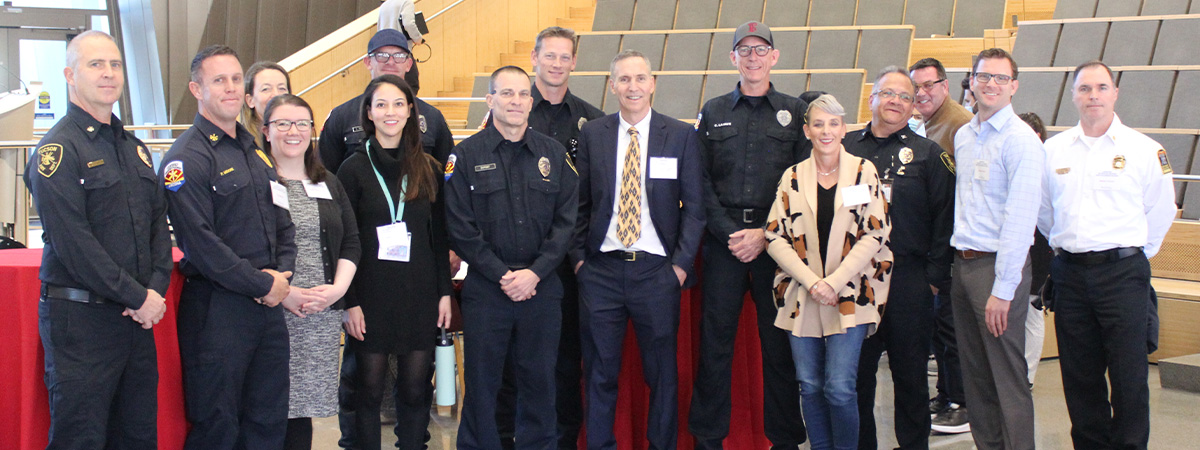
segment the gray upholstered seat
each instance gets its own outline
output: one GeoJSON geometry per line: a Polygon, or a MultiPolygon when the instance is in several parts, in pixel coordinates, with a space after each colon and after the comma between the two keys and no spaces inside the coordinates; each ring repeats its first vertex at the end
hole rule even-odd
{"type": "Polygon", "coordinates": [[[764,2],[763,0],[726,0],[723,4],[719,14],[718,23],[718,28],[735,28],[746,22],[753,21],[762,21],[764,2]]]}
{"type": "MultiPolygon", "coordinates": [[[[1163,20],[1160,30],[1159,35],[1165,38],[1159,39],[1154,52],[1153,65],[1193,65],[1200,64],[1200,52],[1196,51],[1194,43],[1200,42],[1200,19],[1190,18],[1192,19],[1175,19],[1163,20]]],[[[1196,9],[1200,1],[1193,0],[1193,14],[1200,11],[1196,9]]]]}
{"type": "MultiPolygon", "coordinates": [[[[904,14],[905,0],[871,0],[868,2],[864,1],[860,2],[857,13],[856,21],[855,25],[898,25],[903,23],[904,14]]],[[[914,14],[918,13],[914,10],[914,14]]]]}
{"type": "Polygon", "coordinates": [[[619,52],[621,39],[621,35],[584,35],[579,37],[576,65],[576,71],[608,71],[612,58],[619,52]]]}
{"type": "Polygon", "coordinates": [[[1123,21],[1111,22],[1102,60],[1110,66],[1149,65],[1158,33],[1160,20],[1141,20],[1137,21],[1123,21]]]}
{"type": "Polygon", "coordinates": [[[811,0],[809,23],[810,26],[849,26],[854,24],[856,4],[856,2],[847,0],[811,0]]]}
{"type": "MultiPolygon", "coordinates": [[[[468,107],[467,127],[473,129],[477,127],[481,124],[489,109],[486,103],[482,102],[471,102],[468,107]]],[[[488,93],[490,76],[484,75],[475,77],[472,89],[472,97],[485,97],[488,93]]]]}
{"type": "Polygon", "coordinates": [[[1164,15],[1187,14],[1188,5],[1193,1],[1189,0],[1145,0],[1142,8],[1141,15],[1164,15]]]}
{"type": "Polygon", "coordinates": [[[984,29],[992,29],[1003,28],[1007,19],[1004,16],[1005,2],[997,1],[960,0],[958,6],[955,10],[953,37],[983,37],[984,29]]]}
{"type": "MultiPolygon", "coordinates": [[[[1192,160],[1196,141],[1196,134],[1145,133],[1156,141],[1167,151],[1169,161],[1175,174],[1190,174],[1192,160]]],[[[1191,183],[1176,180],[1174,184],[1176,204],[1184,202],[1186,186],[1191,183]]],[[[1200,187],[1195,190],[1200,194],[1200,187]]]]}
{"type": "Polygon", "coordinates": [[[676,29],[704,29],[715,28],[717,23],[717,16],[721,0],[678,0],[677,13],[675,25],[676,29]]]}
{"type": "Polygon", "coordinates": [[[862,75],[858,73],[815,73],[810,75],[809,89],[825,91],[834,96],[844,108],[846,113],[845,119],[846,123],[856,123],[863,90],[864,82],[862,75]]]}
{"type": "Polygon", "coordinates": [[[783,27],[790,27],[807,26],[808,15],[809,11],[809,0],[789,0],[785,1],[781,0],[769,0],[765,3],[764,10],[764,18],[763,22],[774,28],[783,27]]]}
{"type": "Polygon", "coordinates": [[[947,36],[951,31],[952,12],[954,7],[955,0],[907,0],[907,12],[903,23],[916,26],[915,38],[928,38],[932,35],[947,36]]]}
{"type": "Polygon", "coordinates": [[[596,11],[593,20],[592,31],[600,31],[630,30],[634,11],[634,0],[597,0],[596,11]]]}
{"type": "Polygon", "coordinates": [[[656,71],[661,70],[666,36],[660,32],[653,34],[628,34],[624,36],[621,45],[622,50],[630,49],[637,50],[646,55],[650,62],[651,70],[656,71]]]}
{"type": "Polygon", "coordinates": [[[732,46],[733,33],[729,32],[723,32],[719,33],[714,33],[712,41],[711,50],[708,62],[708,70],[728,70],[733,68],[730,62],[729,56],[732,46]]]}
{"type": "Polygon", "coordinates": [[[1058,0],[1055,6],[1053,19],[1088,18],[1094,17],[1094,13],[1097,5],[1097,0],[1058,0]]]}
{"type": "Polygon", "coordinates": [[[1032,67],[1048,67],[1052,64],[1062,25],[1055,23],[1029,24],[1020,25],[1013,50],[1013,57],[1021,66],[1032,67]]]}
{"type": "Polygon", "coordinates": [[[963,90],[961,86],[961,80],[967,76],[969,69],[965,68],[947,68],[947,85],[949,90],[948,101],[961,101],[963,93],[963,90]]]}
{"type": "Polygon", "coordinates": [[[1175,71],[1163,70],[1165,71],[1124,71],[1117,82],[1120,89],[1120,100],[1116,105],[1116,111],[1126,125],[1137,128],[1160,128],[1164,126],[1167,112],[1167,105],[1174,85],[1175,71]]]}
{"type": "Polygon", "coordinates": [[[659,75],[656,80],[656,91],[653,97],[653,107],[657,112],[682,120],[695,118],[700,109],[700,97],[704,75],[659,75]]]}
{"type": "Polygon", "coordinates": [[[808,74],[801,73],[797,74],[781,74],[777,73],[772,75],[772,84],[776,90],[784,94],[792,96],[798,96],[807,90],[808,74]]]}
{"type": "Polygon", "coordinates": [[[736,74],[710,74],[705,77],[702,104],[713,98],[729,93],[736,87],[740,77],[736,74]]]}
{"type": "Polygon", "coordinates": [[[636,0],[636,9],[633,19],[632,30],[664,30],[673,29],[675,16],[677,0],[636,0]]]}
{"type": "Polygon", "coordinates": [[[708,62],[712,37],[712,33],[674,33],[667,36],[664,52],[663,70],[707,70],[708,62]]]}
{"type": "Polygon", "coordinates": [[[571,75],[569,82],[569,88],[571,93],[598,108],[601,107],[604,97],[604,93],[607,89],[607,76],[603,75],[571,75]]]}
{"type": "Polygon", "coordinates": [[[1115,17],[1138,16],[1143,2],[1136,0],[1098,0],[1094,17],[1115,17]]]}
{"type": "Polygon", "coordinates": [[[837,68],[842,69],[855,67],[855,59],[858,42],[858,30],[814,30],[809,37],[811,50],[807,54],[805,69],[828,69],[837,68]]]}
{"type": "Polygon", "coordinates": [[[1019,88],[1013,98],[1013,108],[1016,113],[1034,112],[1048,125],[1055,123],[1055,117],[1059,108],[1059,104],[1064,88],[1064,80],[1069,76],[1064,72],[1022,72],[1019,79],[1019,88]]]}
{"type": "Polygon", "coordinates": [[[780,49],[780,57],[775,69],[780,70],[803,69],[804,65],[807,48],[809,31],[779,31],[773,33],[775,48],[780,49]]]}
{"type": "MultiPolygon", "coordinates": [[[[1166,128],[1181,128],[1196,129],[1200,128],[1200,102],[1196,102],[1197,94],[1200,90],[1200,71],[1192,70],[1182,70],[1178,73],[1173,91],[1173,95],[1167,117],[1166,128]]],[[[1121,92],[1120,99],[1125,100],[1125,93],[1121,92]]]]}
{"type": "Polygon", "coordinates": [[[870,30],[863,30],[857,63],[857,67],[867,69],[867,80],[873,80],[880,69],[890,65],[895,65],[906,69],[912,41],[912,35],[908,29],[886,29],[870,30]]]}
{"type": "Polygon", "coordinates": [[[1109,22],[1089,22],[1085,23],[1064,23],[1052,66],[1060,67],[1073,67],[1081,63],[1095,59],[1100,59],[1105,41],[1099,38],[1107,33],[1109,22]]]}

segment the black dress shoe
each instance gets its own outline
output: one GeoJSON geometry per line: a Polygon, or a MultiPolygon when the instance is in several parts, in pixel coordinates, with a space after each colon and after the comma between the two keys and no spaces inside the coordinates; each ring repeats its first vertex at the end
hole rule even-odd
{"type": "Polygon", "coordinates": [[[929,412],[931,416],[936,415],[945,411],[949,408],[951,403],[946,399],[939,396],[929,400],[929,412]]]}

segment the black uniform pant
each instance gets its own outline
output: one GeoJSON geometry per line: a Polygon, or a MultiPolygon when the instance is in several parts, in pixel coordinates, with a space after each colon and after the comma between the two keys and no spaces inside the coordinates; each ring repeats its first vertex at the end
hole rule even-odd
{"type": "Polygon", "coordinates": [[[252,298],[225,290],[204,279],[189,277],[183,288],[178,311],[178,325],[180,352],[183,367],[186,415],[192,426],[185,443],[185,449],[254,449],[281,448],[284,444],[288,414],[289,366],[288,332],[280,306],[270,308],[255,302],[252,298]]]}
{"type": "Polygon", "coordinates": [[[933,353],[937,364],[937,380],[936,385],[937,397],[966,407],[965,396],[963,390],[962,372],[954,326],[953,309],[950,292],[941,292],[934,297],[935,312],[934,329],[932,340],[933,353]]]}
{"type": "Polygon", "coordinates": [[[861,350],[856,383],[858,396],[859,428],[858,449],[878,449],[876,422],[873,413],[876,397],[877,370],[882,353],[886,350],[894,389],[895,430],[900,449],[927,449],[931,418],[928,411],[928,399],[927,364],[934,319],[932,291],[925,275],[925,259],[897,256],[895,261],[886,305],[877,332],[865,340],[861,350]]]}
{"type": "Polygon", "coordinates": [[[501,449],[496,420],[497,395],[501,384],[503,368],[511,350],[517,384],[515,422],[515,447],[519,449],[548,449],[556,445],[554,372],[560,331],[562,284],[553,272],[539,283],[533,298],[515,303],[503,292],[498,284],[470,271],[462,284],[461,303],[464,331],[464,363],[466,367],[463,406],[457,441],[458,449],[501,449]]]}
{"type": "Polygon", "coordinates": [[[581,308],[584,312],[584,328],[587,381],[587,449],[616,449],[614,427],[618,382],[627,323],[632,320],[642,360],[644,381],[651,388],[647,433],[650,449],[676,449],[678,420],[677,365],[677,336],[680,307],[680,286],[671,262],[665,257],[639,255],[637,261],[626,261],[614,256],[600,254],[587,259],[578,274],[580,288],[581,308]]]}
{"type": "MultiPolygon", "coordinates": [[[[565,261],[556,269],[564,290],[561,306],[562,320],[555,375],[558,449],[577,449],[580,431],[583,419],[582,384],[582,368],[580,314],[577,278],[569,261],[565,261]]],[[[512,448],[515,431],[516,382],[511,355],[506,362],[497,405],[497,425],[503,448],[512,448]]]]}
{"type": "Polygon", "coordinates": [[[1093,265],[1069,263],[1057,256],[1050,266],[1055,287],[1055,321],[1066,402],[1072,425],[1071,436],[1076,449],[1147,449],[1149,433],[1149,407],[1147,347],[1146,342],[1150,267],[1144,255],[1140,253],[1120,260],[1093,265]]]}
{"type": "Polygon", "coordinates": [[[801,416],[799,401],[799,384],[796,378],[787,331],[774,326],[777,310],[774,303],[773,282],[777,265],[765,251],[749,263],[743,263],[732,254],[725,243],[706,233],[704,242],[703,293],[701,324],[700,357],[689,414],[689,430],[697,439],[698,447],[709,446],[721,449],[721,442],[729,433],[731,406],[731,372],[735,338],[746,291],[750,290],[757,312],[757,323],[762,352],[764,427],[767,438],[777,446],[795,447],[806,440],[806,431],[801,416]]]}
{"type": "Polygon", "coordinates": [[[154,334],[123,315],[124,307],[117,304],[86,304],[63,300],[42,298],[38,304],[39,332],[45,353],[45,382],[47,387],[51,420],[48,449],[156,449],[157,374],[154,334]]]}

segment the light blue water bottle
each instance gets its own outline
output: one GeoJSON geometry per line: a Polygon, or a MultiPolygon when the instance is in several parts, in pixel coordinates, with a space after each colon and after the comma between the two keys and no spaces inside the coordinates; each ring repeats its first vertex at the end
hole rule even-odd
{"type": "Polygon", "coordinates": [[[437,343],[435,356],[436,378],[436,405],[441,406],[453,406],[456,402],[456,363],[454,342],[452,336],[448,334],[445,328],[440,328],[440,336],[437,343]]]}

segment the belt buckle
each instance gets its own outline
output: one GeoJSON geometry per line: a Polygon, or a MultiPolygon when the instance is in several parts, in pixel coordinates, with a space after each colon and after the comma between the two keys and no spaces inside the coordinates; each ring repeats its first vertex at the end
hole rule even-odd
{"type": "Polygon", "coordinates": [[[755,211],[752,209],[742,209],[742,221],[747,224],[755,222],[755,211]]]}
{"type": "Polygon", "coordinates": [[[627,262],[632,262],[637,260],[637,252],[633,251],[628,251],[630,252],[623,252],[621,256],[622,256],[622,260],[626,261],[627,262]]]}

